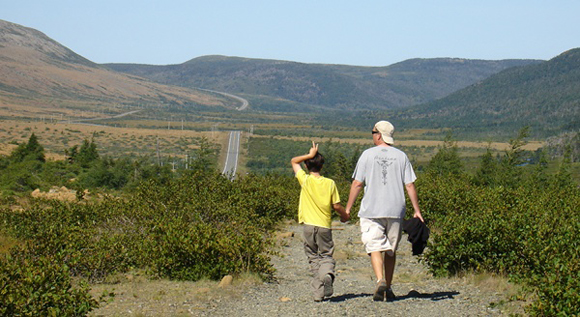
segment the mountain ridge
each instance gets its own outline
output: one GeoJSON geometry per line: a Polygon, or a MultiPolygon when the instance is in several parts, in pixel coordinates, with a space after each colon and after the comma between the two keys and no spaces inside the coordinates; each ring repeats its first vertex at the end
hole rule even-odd
{"type": "Polygon", "coordinates": [[[398,116],[405,125],[420,125],[431,128],[453,128],[464,133],[468,130],[473,131],[496,130],[515,135],[516,130],[529,125],[533,136],[549,136],[568,131],[578,131],[580,127],[580,48],[568,50],[546,62],[508,69],[491,76],[483,81],[465,88],[438,100],[409,108],[399,112],[398,116]]]}
{"type": "Polygon", "coordinates": [[[296,62],[215,55],[208,55],[191,59],[181,64],[165,65],[119,64],[102,64],[109,69],[144,77],[156,82],[186,87],[197,87],[244,95],[248,99],[252,100],[252,95],[316,106],[320,106],[337,109],[396,109],[418,104],[439,98],[483,79],[506,68],[542,62],[537,60],[514,60],[494,61],[472,60],[454,58],[412,59],[388,66],[359,66],[328,64],[309,64],[296,62]]]}
{"type": "Polygon", "coordinates": [[[212,106],[224,106],[226,99],[217,97],[212,94],[193,89],[163,85],[130,75],[114,72],[81,56],[50,38],[40,31],[6,21],[0,19],[0,104],[9,105],[22,105],[54,109],[60,107],[100,107],[104,105],[126,104],[133,105],[148,105],[157,106],[171,103],[180,104],[200,104],[212,106]]]}

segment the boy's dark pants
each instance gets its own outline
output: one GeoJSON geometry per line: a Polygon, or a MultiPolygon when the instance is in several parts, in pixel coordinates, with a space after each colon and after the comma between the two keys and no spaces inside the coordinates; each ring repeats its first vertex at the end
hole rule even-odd
{"type": "Polygon", "coordinates": [[[323,279],[326,274],[330,274],[334,277],[335,260],[333,259],[334,245],[332,237],[332,229],[320,227],[305,224],[303,227],[304,249],[308,259],[313,277],[311,284],[314,296],[321,299],[324,298],[324,294],[323,279]]]}

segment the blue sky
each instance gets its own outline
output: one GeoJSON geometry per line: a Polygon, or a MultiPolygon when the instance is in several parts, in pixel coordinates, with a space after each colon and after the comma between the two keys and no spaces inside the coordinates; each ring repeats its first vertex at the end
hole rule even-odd
{"type": "Polygon", "coordinates": [[[0,19],[37,29],[79,54],[97,63],[137,63],[163,65],[182,63],[195,57],[217,54],[221,55],[294,61],[308,63],[323,63],[368,66],[384,66],[412,58],[456,57],[474,59],[549,59],[569,49],[580,47],[580,0],[496,0],[478,1],[461,0],[417,1],[413,0],[335,1],[290,1],[268,0],[259,1],[203,0],[126,1],[121,0],[0,0],[0,19]]]}

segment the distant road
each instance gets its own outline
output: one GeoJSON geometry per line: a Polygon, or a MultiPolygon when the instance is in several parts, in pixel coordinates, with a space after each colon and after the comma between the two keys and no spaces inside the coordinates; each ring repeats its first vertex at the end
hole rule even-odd
{"type": "Polygon", "coordinates": [[[88,118],[80,120],[73,121],[65,120],[60,121],[59,123],[63,123],[80,124],[98,126],[104,126],[106,125],[99,124],[95,124],[87,123],[87,121],[107,120],[108,119],[120,118],[129,115],[142,111],[142,109],[138,109],[140,110],[135,110],[127,112],[112,116],[106,117],[88,118]]]}
{"type": "Polygon", "coordinates": [[[229,139],[226,159],[222,173],[227,176],[231,179],[234,179],[236,174],[239,152],[241,131],[231,131],[230,134],[229,139]]]}
{"type": "Polygon", "coordinates": [[[249,103],[247,100],[238,96],[223,92],[206,89],[198,88],[196,88],[196,89],[213,93],[215,93],[223,95],[237,100],[241,102],[243,104],[235,109],[239,111],[245,110],[248,107],[249,103]]]}

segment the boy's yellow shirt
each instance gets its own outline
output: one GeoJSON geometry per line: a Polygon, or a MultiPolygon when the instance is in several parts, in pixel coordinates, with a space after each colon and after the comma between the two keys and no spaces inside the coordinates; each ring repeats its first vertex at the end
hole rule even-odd
{"type": "Polygon", "coordinates": [[[327,228],[331,228],[332,204],[340,203],[339,193],[333,180],[322,176],[318,177],[306,174],[305,170],[300,170],[295,175],[301,186],[301,191],[300,195],[298,217],[299,223],[307,224],[327,228]]]}

